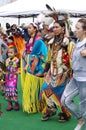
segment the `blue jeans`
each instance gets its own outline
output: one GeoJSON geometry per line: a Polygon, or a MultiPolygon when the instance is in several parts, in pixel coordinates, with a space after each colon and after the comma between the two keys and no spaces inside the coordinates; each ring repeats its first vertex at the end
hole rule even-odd
{"type": "Polygon", "coordinates": [[[86,123],[86,81],[82,82],[83,81],[77,81],[77,80],[73,78],[72,80],[71,78],[71,80],[67,85],[64,91],[62,96],[61,101],[64,107],[65,106],[69,111],[70,109],[70,111],[77,119],[78,121],[81,117],[82,118],[85,120],[85,125],[86,123]],[[78,100],[79,104],[78,102],[79,107],[77,107],[74,103],[73,98],[74,100],[74,96],[75,98],[78,94],[79,96],[79,102],[78,100]]]}

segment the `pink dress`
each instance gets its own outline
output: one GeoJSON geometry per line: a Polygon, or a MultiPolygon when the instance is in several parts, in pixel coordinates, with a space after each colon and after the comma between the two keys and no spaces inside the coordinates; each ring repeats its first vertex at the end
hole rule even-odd
{"type": "Polygon", "coordinates": [[[17,94],[17,88],[18,74],[16,73],[18,70],[19,63],[19,59],[16,57],[15,56],[12,60],[11,58],[6,59],[6,65],[8,72],[8,74],[6,74],[5,81],[5,96],[6,100],[11,101],[17,102],[18,101],[17,94]]]}

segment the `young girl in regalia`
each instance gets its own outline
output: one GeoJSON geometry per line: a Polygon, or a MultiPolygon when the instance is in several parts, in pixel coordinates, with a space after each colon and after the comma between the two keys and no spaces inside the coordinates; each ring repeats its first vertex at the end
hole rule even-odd
{"type": "Polygon", "coordinates": [[[13,46],[9,48],[8,51],[8,58],[6,60],[6,64],[5,62],[7,70],[5,77],[5,99],[7,100],[8,104],[8,108],[5,110],[10,111],[14,109],[15,110],[19,110],[18,95],[17,96],[18,92],[17,87],[18,78],[18,74],[19,70],[18,71],[19,67],[19,60],[16,55],[17,55],[17,51],[15,47],[13,46]],[[14,103],[14,107],[13,105],[14,103]]]}

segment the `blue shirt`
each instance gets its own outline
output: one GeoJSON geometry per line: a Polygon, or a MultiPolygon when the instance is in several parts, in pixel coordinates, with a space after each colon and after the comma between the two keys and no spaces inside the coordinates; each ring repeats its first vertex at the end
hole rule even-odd
{"type": "Polygon", "coordinates": [[[81,53],[81,51],[86,49],[86,37],[83,41],[79,41],[76,45],[76,47],[73,54],[73,63],[72,61],[73,67],[72,66],[73,69],[73,77],[78,81],[86,81],[86,57],[81,55],[80,51],[81,53]]]}

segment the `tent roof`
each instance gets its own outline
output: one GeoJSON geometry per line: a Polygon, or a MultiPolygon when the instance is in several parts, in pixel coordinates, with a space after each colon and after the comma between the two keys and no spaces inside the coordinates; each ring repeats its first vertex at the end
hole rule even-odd
{"type": "Polygon", "coordinates": [[[46,9],[44,2],[46,0],[36,0],[38,1],[37,2],[35,0],[27,1],[29,0],[19,0],[14,2],[1,7],[0,8],[0,16],[13,16],[20,17],[18,16],[22,17],[26,17],[39,14],[40,12],[46,9]],[[40,6],[35,6],[38,5],[37,3],[38,2],[39,3],[40,3],[40,6]],[[41,1],[43,1],[42,5],[41,2],[41,1]]]}
{"type": "Polygon", "coordinates": [[[54,7],[60,15],[61,14],[70,14],[70,16],[75,17],[86,17],[86,9],[85,0],[81,1],[83,0],[68,0],[70,1],[66,0],[30,0],[32,1],[26,0],[19,0],[14,2],[1,7],[0,8],[0,16],[3,17],[8,17],[6,16],[11,17],[30,17],[38,15],[39,13],[47,11],[47,9],[45,5],[48,4],[52,7],[54,7]]]}

